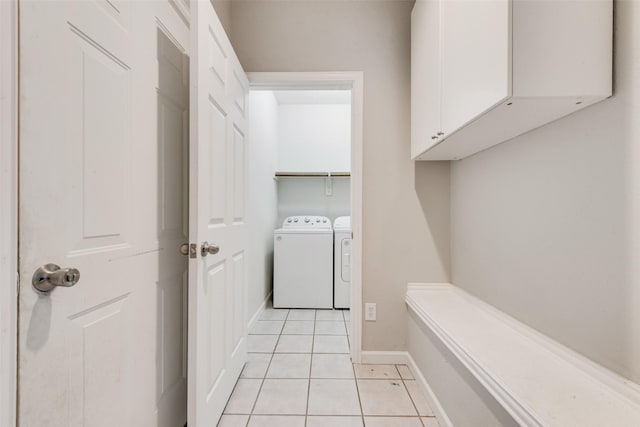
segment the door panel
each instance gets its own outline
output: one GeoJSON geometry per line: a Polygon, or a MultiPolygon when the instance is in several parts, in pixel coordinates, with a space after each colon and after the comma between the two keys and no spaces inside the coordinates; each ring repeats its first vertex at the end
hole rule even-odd
{"type": "Polygon", "coordinates": [[[92,309],[70,316],[71,325],[69,335],[72,351],[68,352],[70,365],[81,369],[70,369],[69,382],[71,396],[83,397],[70,399],[70,425],[86,425],[90,426],[125,425],[129,417],[130,408],[126,406],[125,396],[122,384],[126,384],[126,374],[125,370],[127,354],[131,349],[127,344],[127,336],[121,333],[131,319],[129,295],[123,295],[92,309]],[[120,411],[112,411],[115,406],[120,411]],[[111,396],[105,400],[103,396],[111,396]]]}
{"type": "Polygon", "coordinates": [[[214,390],[217,384],[225,372],[225,344],[224,339],[219,338],[225,336],[225,331],[227,326],[225,321],[226,301],[225,295],[227,278],[226,262],[222,261],[209,267],[206,279],[206,304],[202,309],[208,314],[208,318],[205,324],[210,326],[205,334],[208,344],[206,351],[210,357],[208,357],[208,383],[206,391],[207,399],[214,390]]]}
{"type": "Polygon", "coordinates": [[[183,426],[186,419],[186,260],[177,249],[186,240],[189,83],[188,57],[188,29],[169,2],[91,1],[26,1],[20,7],[21,112],[20,133],[20,254],[19,419],[23,426],[183,426]],[[30,283],[35,268],[50,262],[79,269],[82,277],[76,286],[38,295],[30,283]]]}
{"type": "Polygon", "coordinates": [[[209,112],[208,118],[210,127],[209,132],[211,138],[207,147],[210,159],[208,163],[210,196],[208,197],[210,210],[209,223],[212,226],[220,225],[224,227],[227,207],[227,188],[226,190],[227,160],[226,152],[227,146],[227,137],[226,133],[227,125],[227,113],[214,101],[210,99],[208,104],[209,112]]]}
{"type": "Polygon", "coordinates": [[[246,360],[246,263],[247,229],[244,221],[246,158],[246,137],[245,102],[248,91],[248,82],[219,21],[209,1],[193,1],[192,5],[191,40],[192,63],[191,74],[191,139],[190,166],[191,182],[198,184],[191,187],[190,208],[190,242],[198,243],[198,257],[190,259],[189,296],[189,424],[197,426],[216,425],[246,360]],[[204,242],[217,245],[219,252],[202,256],[199,251],[204,242]]]}
{"type": "Polygon", "coordinates": [[[234,223],[242,223],[244,219],[245,191],[245,178],[246,174],[245,167],[246,162],[245,155],[245,137],[241,130],[234,126],[233,143],[233,150],[234,158],[232,163],[234,167],[233,174],[233,181],[234,185],[233,190],[234,204],[233,219],[234,223]]]}

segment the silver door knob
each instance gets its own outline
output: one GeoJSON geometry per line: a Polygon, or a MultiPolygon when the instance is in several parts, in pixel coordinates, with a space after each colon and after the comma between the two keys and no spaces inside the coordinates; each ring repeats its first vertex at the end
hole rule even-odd
{"type": "Polygon", "coordinates": [[[193,244],[185,243],[180,246],[180,253],[183,255],[188,255],[190,259],[191,258],[196,258],[197,256],[197,244],[193,244]]]}
{"type": "Polygon", "coordinates": [[[220,249],[217,245],[213,244],[210,245],[207,241],[202,244],[201,250],[201,254],[203,258],[209,254],[213,255],[218,253],[220,249]]]}
{"type": "Polygon", "coordinates": [[[61,269],[57,264],[47,264],[38,268],[34,273],[32,280],[32,284],[38,291],[45,292],[49,292],[58,286],[67,287],[73,286],[78,283],[80,276],[79,270],[72,268],[61,269]]]}
{"type": "Polygon", "coordinates": [[[187,243],[185,243],[180,246],[180,253],[183,255],[189,255],[189,244],[187,243]]]}

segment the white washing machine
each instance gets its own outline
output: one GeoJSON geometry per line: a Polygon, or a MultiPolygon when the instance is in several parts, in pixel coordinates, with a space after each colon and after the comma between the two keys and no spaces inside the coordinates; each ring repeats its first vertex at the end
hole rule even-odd
{"type": "Polygon", "coordinates": [[[333,308],[333,233],[331,221],[327,218],[322,216],[292,216],[285,219],[282,228],[275,230],[274,235],[274,273],[273,306],[277,308],[333,308]]]}
{"type": "Polygon", "coordinates": [[[334,223],[334,305],[335,308],[350,308],[351,255],[351,247],[352,245],[350,216],[337,217],[334,223]]]}

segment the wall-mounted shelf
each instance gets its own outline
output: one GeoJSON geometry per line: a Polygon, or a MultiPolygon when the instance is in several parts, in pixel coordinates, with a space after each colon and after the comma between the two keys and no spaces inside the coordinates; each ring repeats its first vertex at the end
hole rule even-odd
{"type": "Polygon", "coordinates": [[[278,180],[282,178],[326,178],[333,177],[337,178],[344,177],[350,177],[350,172],[276,172],[274,178],[274,179],[278,180]]]}

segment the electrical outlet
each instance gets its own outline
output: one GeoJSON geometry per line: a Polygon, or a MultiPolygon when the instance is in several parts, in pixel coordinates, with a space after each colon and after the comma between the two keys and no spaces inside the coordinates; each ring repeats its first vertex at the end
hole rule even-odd
{"type": "Polygon", "coordinates": [[[365,303],[365,321],[376,321],[376,303],[365,303]]]}

